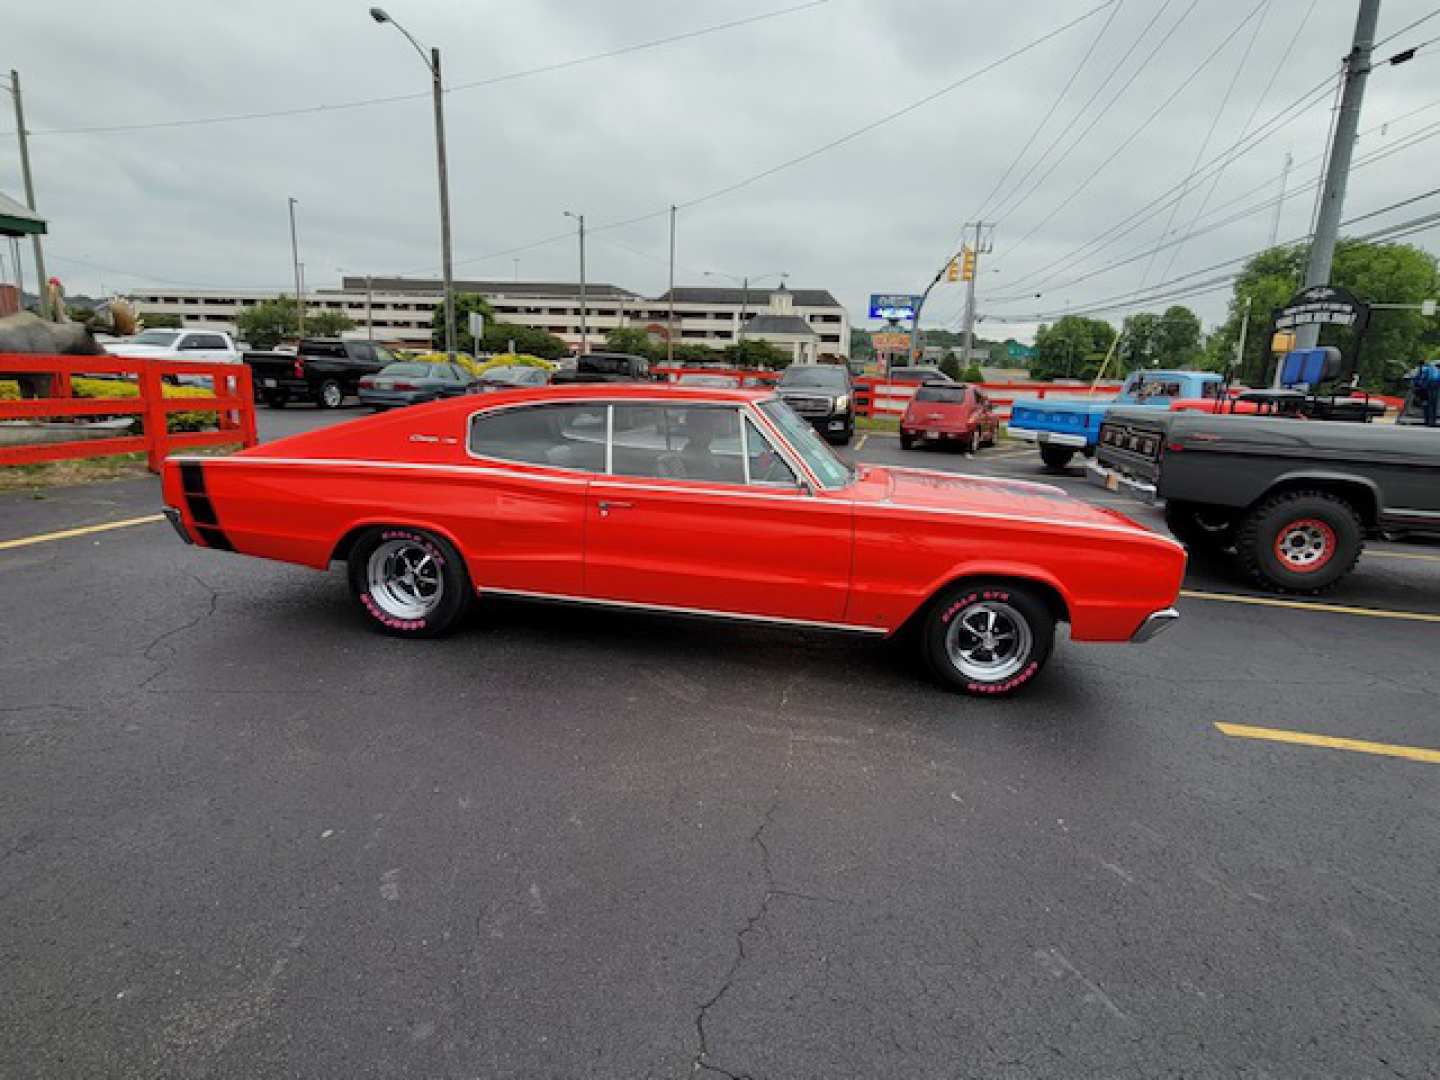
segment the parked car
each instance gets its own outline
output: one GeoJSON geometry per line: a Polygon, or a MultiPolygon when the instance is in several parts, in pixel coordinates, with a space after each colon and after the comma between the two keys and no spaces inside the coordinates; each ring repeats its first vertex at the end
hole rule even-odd
{"type": "Polygon", "coordinates": [[[545,368],[527,365],[506,365],[486,370],[473,381],[468,388],[469,393],[483,393],[519,387],[547,385],[551,380],[553,374],[545,368]]]}
{"type": "Polygon", "coordinates": [[[554,373],[553,382],[560,383],[612,382],[621,381],[647,381],[652,378],[649,361],[645,357],[619,353],[590,353],[577,358],[574,370],[560,370],[554,373]]]}
{"type": "Polygon", "coordinates": [[[476,378],[457,364],[407,361],[389,364],[376,374],[362,377],[358,382],[358,396],[362,404],[368,405],[377,410],[418,404],[442,398],[465,394],[476,378]]]}
{"type": "Polygon", "coordinates": [[[1111,407],[1131,405],[1168,410],[1176,401],[1194,399],[1212,403],[1223,394],[1223,376],[1209,372],[1178,370],[1136,371],[1127,377],[1114,401],[1030,399],[1018,399],[1013,403],[1007,429],[1010,436],[1036,443],[1045,467],[1055,471],[1066,469],[1077,451],[1091,458],[1097,445],[1102,421],[1111,407]]]}
{"type": "Polygon", "coordinates": [[[889,636],[913,627],[921,651],[944,686],[975,695],[1005,695],[1030,683],[1050,658],[1057,621],[1069,621],[1074,642],[1145,641],[1171,622],[1186,560],[1181,544],[1046,485],[910,469],[845,465],[789,406],[774,393],[612,383],[529,389],[442,401],[293,435],[226,457],[171,456],[162,468],[166,514],[188,543],[320,568],[344,561],[360,613],[376,629],[406,637],[429,637],[453,628],[477,596],[513,596],[889,636]]]}
{"type": "Polygon", "coordinates": [[[675,384],[680,386],[703,387],[726,389],[733,389],[741,387],[742,379],[738,376],[715,374],[691,373],[683,373],[676,380],[675,384]]]}
{"type": "Polygon", "coordinates": [[[1101,429],[1098,455],[1087,471],[1092,482],[1151,503],[1164,498],[1167,525],[1191,549],[1233,552],[1242,571],[1256,583],[1278,592],[1318,593],[1336,584],[1357,564],[1367,536],[1390,530],[1440,535],[1440,430],[1393,425],[1181,411],[1167,412],[1127,409],[1110,413],[1101,429]]]}
{"type": "Polygon", "coordinates": [[[937,367],[920,365],[892,367],[885,377],[886,381],[894,383],[910,383],[921,384],[929,382],[944,382],[948,383],[956,381],[937,367]]]}
{"type": "Polygon", "coordinates": [[[368,341],[333,338],[305,338],[300,341],[294,354],[275,352],[254,352],[245,354],[244,360],[252,369],[256,397],[272,408],[282,408],[291,402],[310,401],[325,409],[339,409],[346,397],[358,394],[360,378],[378,373],[398,359],[384,347],[368,341]]]}
{"type": "MultiPolygon", "coordinates": [[[[204,363],[240,363],[243,355],[227,332],[205,330],[156,328],[148,330],[125,340],[105,344],[105,350],[112,355],[128,358],[184,361],[204,363]]],[[[202,376],[175,376],[174,382],[209,385],[210,380],[202,376]]]]}
{"type": "Polygon", "coordinates": [[[946,442],[960,442],[970,453],[977,453],[982,446],[993,446],[997,439],[999,420],[989,399],[978,389],[962,383],[932,383],[922,385],[911,400],[900,420],[900,441],[902,449],[909,450],[920,444],[938,444],[946,442]]]}
{"type": "Polygon", "coordinates": [[[838,445],[847,445],[853,437],[855,425],[855,408],[853,387],[847,367],[840,365],[796,364],[786,368],[776,386],[776,392],[797,413],[808,421],[831,442],[838,445]]]}

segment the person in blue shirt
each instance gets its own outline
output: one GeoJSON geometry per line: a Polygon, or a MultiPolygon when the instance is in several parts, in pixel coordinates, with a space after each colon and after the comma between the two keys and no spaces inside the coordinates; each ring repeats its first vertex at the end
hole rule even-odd
{"type": "Polygon", "coordinates": [[[1424,425],[1435,428],[1440,417],[1440,366],[1432,360],[1421,364],[1412,378],[1412,389],[1423,396],[1423,407],[1424,425]]]}

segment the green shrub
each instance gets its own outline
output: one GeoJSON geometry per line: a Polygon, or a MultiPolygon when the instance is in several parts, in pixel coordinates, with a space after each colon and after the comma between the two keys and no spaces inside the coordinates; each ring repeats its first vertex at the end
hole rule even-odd
{"type": "MultiPolygon", "coordinates": [[[[71,381],[73,396],[82,399],[110,398],[121,399],[139,397],[139,389],[136,383],[124,380],[80,377],[74,377],[71,381]]],[[[186,432],[208,430],[216,425],[216,413],[204,411],[184,411],[170,414],[167,427],[170,432],[186,432]]],[[[208,398],[214,396],[209,389],[165,384],[161,387],[165,398],[208,398]]],[[[0,400],[16,400],[20,397],[17,383],[13,380],[0,380],[0,400]]]]}

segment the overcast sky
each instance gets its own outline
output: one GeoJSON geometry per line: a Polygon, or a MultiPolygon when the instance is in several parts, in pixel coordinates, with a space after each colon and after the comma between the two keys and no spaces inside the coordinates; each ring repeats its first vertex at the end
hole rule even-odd
{"type": "MultiPolygon", "coordinates": [[[[1192,272],[1266,244],[1273,224],[1269,208],[1078,284],[1072,278],[1154,246],[1166,227],[1179,236],[1275,195],[1286,151],[1293,152],[1292,193],[1318,176],[1332,100],[1319,100],[1189,195],[1085,263],[1061,263],[1053,280],[1025,276],[1105,233],[1231,145],[1329,76],[1348,47],[1358,0],[1051,0],[830,0],[779,16],[647,49],[471,89],[466,84],[797,6],[804,0],[449,0],[387,0],[389,11],[423,43],[443,49],[457,276],[573,281],[577,258],[573,237],[497,255],[566,232],[565,208],[585,213],[592,228],[654,212],[654,219],[591,234],[588,277],[654,295],[666,288],[667,206],[686,203],[802,155],[932,94],[1100,6],[1076,25],[974,80],[842,145],[679,213],[677,283],[724,284],[703,271],[758,275],[788,270],[792,287],[830,288],[862,326],[869,292],[921,290],[978,210],[999,221],[980,279],[981,311],[1018,317],[1089,303],[1192,272]],[[983,204],[1073,76],[1057,110],[987,208],[983,204]],[[1239,31],[1147,127],[1144,123],[1239,26],[1239,31]],[[1025,185],[1015,186],[1056,138],[1060,141],[1025,185]]],[[[308,288],[337,284],[339,273],[438,273],[437,197],[428,73],[404,38],[369,19],[365,0],[148,0],[144,5],[62,2],[6,5],[0,65],[22,73],[40,211],[49,218],[51,268],[73,293],[172,285],[290,288],[287,196],[296,197],[308,288]],[[338,104],[413,93],[414,100],[241,121],[86,134],[65,129],[137,125],[338,104]]],[[[1405,65],[1379,68],[1369,81],[1357,158],[1401,143],[1440,121],[1440,43],[1405,65]]],[[[1345,213],[1352,217],[1428,190],[1440,174],[1440,139],[1430,140],[1354,171],[1345,213]]],[[[1380,38],[1435,9],[1432,0],[1383,0],[1380,38]]],[[[0,190],[21,196],[18,160],[7,116],[0,124],[0,190]]],[[[1300,190],[1283,207],[1281,239],[1302,235],[1309,226],[1314,190],[1300,190]]],[[[961,307],[960,285],[938,286],[926,325],[953,325],[961,307]]],[[[1381,56],[1440,35],[1439,17],[1386,43],[1381,56]]],[[[1223,316],[1226,291],[1189,300],[1211,325],[1223,316]]],[[[1436,198],[1366,221],[1364,229],[1434,211],[1436,198]]],[[[983,335],[1029,337],[1034,324],[984,322],[983,335]]],[[[1440,229],[1410,241],[1440,247],[1440,229]]]]}

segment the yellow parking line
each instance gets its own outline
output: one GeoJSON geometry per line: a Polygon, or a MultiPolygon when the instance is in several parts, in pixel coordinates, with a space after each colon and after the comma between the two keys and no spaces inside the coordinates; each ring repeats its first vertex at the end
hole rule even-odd
{"type": "Polygon", "coordinates": [[[868,438],[868,434],[861,434],[861,435],[856,444],[855,449],[857,452],[863,448],[868,438]]]}
{"type": "Polygon", "coordinates": [[[19,538],[0,542],[0,551],[129,527],[154,523],[165,520],[162,514],[155,514],[142,517],[115,521],[19,538]]]}
{"type": "Polygon", "coordinates": [[[1367,558],[1372,556],[1440,562],[1440,555],[1384,550],[1378,550],[1371,548],[1367,548],[1364,553],[1367,558]]]}
{"type": "Polygon", "coordinates": [[[1180,595],[1185,598],[1323,612],[1330,613],[1430,623],[1440,623],[1440,614],[1383,609],[1373,609],[1310,601],[1288,600],[1278,598],[1219,593],[1182,589],[1180,595]]]}
{"type": "Polygon", "coordinates": [[[1215,727],[1227,736],[1296,744],[1402,758],[1422,762],[1440,764],[1440,750],[1320,735],[1288,730],[1217,722],[1215,727]]]}

